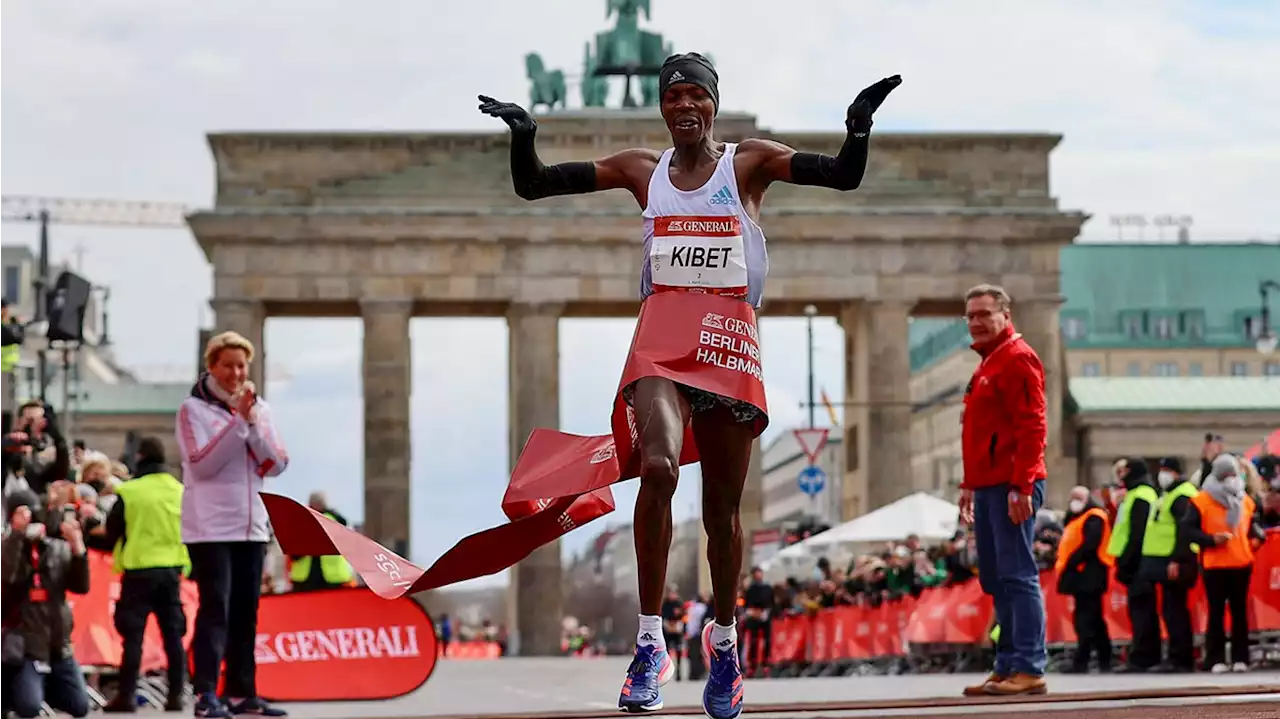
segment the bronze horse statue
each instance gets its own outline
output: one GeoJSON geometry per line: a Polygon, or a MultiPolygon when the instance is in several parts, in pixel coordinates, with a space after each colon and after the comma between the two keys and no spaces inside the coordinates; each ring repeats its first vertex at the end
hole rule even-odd
{"type": "Polygon", "coordinates": [[[547,71],[539,53],[529,53],[525,58],[527,77],[531,83],[531,95],[529,111],[533,112],[539,105],[545,105],[548,110],[554,110],[557,106],[563,109],[566,105],[566,85],[563,72],[559,70],[547,71]]]}

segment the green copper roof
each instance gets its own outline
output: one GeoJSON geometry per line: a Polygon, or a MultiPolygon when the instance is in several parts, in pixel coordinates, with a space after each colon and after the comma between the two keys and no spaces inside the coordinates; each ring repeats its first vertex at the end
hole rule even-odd
{"type": "Polygon", "coordinates": [[[1077,244],[1064,247],[1061,253],[1061,288],[1066,301],[1062,309],[1064,334],[1068,348],[1169,347],[1241,347],[1253,344],[1244,331],[1245,318],[1260,312],[1259,284],[1265,280],[1280,281],[1280,244],[1077,244]]]}
{"type": "Polygon", "coordinates": [[[1209,411],[1255,411],[1272,413],[1280,424],[1280,377],[1074,377],[1069,380],[1070,391],[1080,412],[1209,411]]]}
{"type": "MultiPolygon", "coordinates": [[[[1117,244],[1087,243],[1068,245],[1061,250],[1061,289],[1066,301],[1060,311],[1066,348],[1117,348],[1248,347],[1254,342],[1245,335],[1245,318],[1260,313],[1259,283],[1267,279],[1280,281],[1280,244],[1117,244]]],[[[917,372],[971,344],[962,320],[932,319],[928,325],[916,320],[910,335],[912,372],[917,372]]],[[[1280,295],[1273,300],[1273,312],[1280,316],[1280,295]]]]}

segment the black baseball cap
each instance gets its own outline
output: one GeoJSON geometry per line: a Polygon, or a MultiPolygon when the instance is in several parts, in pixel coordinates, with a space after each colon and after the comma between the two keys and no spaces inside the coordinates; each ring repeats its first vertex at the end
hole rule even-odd
{"type": "Polygon", "coordinates": [[[1181,474],[1184,472],[1182,463],[1177,457],[1167,457],[1162,459],[1161,458],[1159,465],[1160,469],[1168,469],[1181,474]]]}

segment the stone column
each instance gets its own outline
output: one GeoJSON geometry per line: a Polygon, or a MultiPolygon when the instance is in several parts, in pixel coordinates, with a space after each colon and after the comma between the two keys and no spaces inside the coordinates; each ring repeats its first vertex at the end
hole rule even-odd
{"type": "Polygon", "coordinates": [[[844,355],[844,377],[843,438],[842,444],[844,477],[840,483],[839,518],[841,522],[850,520],[868,511],[868,448],[869,444],[868,347],[866,315],[858,303],[848,303],[842,307],[837,317],[838,322],[844,331],[845,342],[844,355]]]}
{"type": "Polygon", "coordinates": [[[1047,429],[1046,463],[1049,475],[1046,484],[1046,503],[1056,506],[1065,506],[1070,489],[1075,484],[1075,473],[1071,472],[1063,454],[1062,429],[1063,410],[1067,379],[1060,332],[1059,311],[1063,297],[1038,297],[1024,300],[1015,299],[1012,313],[1014,324],[1038,355],[1044,368],[1047,409],[1047,429]]]}
{"type": "Polygon", "coordinates": [[[411,430],[410,426],[411,358],[410,320],[412,316],[412,302],[408,300],[361,300],[361,307],[364,325],[362,370],[364,411],[364,534],[408,559],[410,542],[411,430]]]}
{"type": "MultiPolygon", "coordinates": [[[[209,302],[216,315],[214,335],[227,331],[234,331],[246,338],[255,348],[254,359],[250,367],[250,379],[260,395],[266,397],[265,367],[267,362],[264,330],[266,317],[265,306],[261,301],[215,298],[209,302]]],[[[200,350],[203,356],[203,346],[200,350]]]]}
{"type": "MultiPolygon", "coordinates": [[[[558,323],[563,307],[559,305],[521,305],[512,305],[507,315],[509,331],[509,437],[510,463],[513,468],[526,441],[534,428],[559,428],[559,370],[558,323]]],[[[551,656],[559,654],[563,599],[561,544],[558,540],[540,548],[511,570],[511,581],[508,599],[514,607],[514,624],[511,628],[517,637],[517,652],[524,656],[551,656]]]]}
{"type": "Polygon", "coordinates": [[[867,304],[869,434],[862,458],[868,468],[868,502],[863,511],[873,510],[916,491],[912,483],[910,434],[911,422],[908,324],[912,306],[904,302],[879,301],[867,304]]]}

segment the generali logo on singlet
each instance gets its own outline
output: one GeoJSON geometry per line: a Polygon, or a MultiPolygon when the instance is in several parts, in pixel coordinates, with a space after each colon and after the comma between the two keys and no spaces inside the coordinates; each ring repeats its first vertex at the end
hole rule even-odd
{"type": "Polygon", "coordinates": [[[654,291],[690,291],[733,296],[745,296],[748,288],[747,266],[741,222],[735,214],[714,216],[662,216],[654,219],[654,235],[649,259],[654,291]]]}

